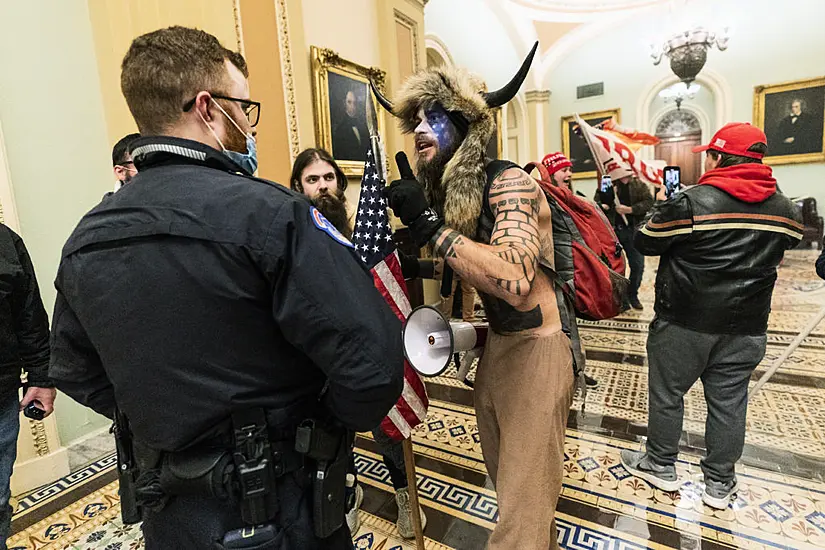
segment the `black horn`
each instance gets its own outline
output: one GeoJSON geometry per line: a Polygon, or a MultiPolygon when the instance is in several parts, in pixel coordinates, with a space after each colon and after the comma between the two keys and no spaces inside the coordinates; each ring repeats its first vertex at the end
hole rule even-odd
{"type": "Polygon", "coordinates": [[[372,80],[370,78],[370,86],[374,95],[381,106],[391,114],[395,115],[394,111],[394,107],[393,103],[389,99],[384,96],[372,80]]]}
{"type": "Polygon", "coordinates": [[[539,44],[537,40],[532,49],[524,61],[518,72],[506,85],[498,90],[491,92],[482,94],[487,104],[491,108],[497,108],[509,102],[518,92],[528,73],[539,44]]]}

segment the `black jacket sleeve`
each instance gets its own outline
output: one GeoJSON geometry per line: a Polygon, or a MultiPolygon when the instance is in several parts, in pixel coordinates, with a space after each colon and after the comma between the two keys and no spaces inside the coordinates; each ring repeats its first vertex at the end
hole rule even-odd
{"type": "Polygon", "coordinates": [[[52,336],[51,344],[52,350],[49,375],[59,389],[81,404],[113,420],[115,404],[114,389],[105,372],[101,361],[82,326],[58,287],[53,317],[52,336]]]}
{"type": "Polygon", "coordinates": [[[669,200],[655,205],[644,225],[636,234],[634,240],[634,246],[641,254],[649,256],[657,256],[662,254],[675,244],[689,238],[693,231],[693,216],[690,202],[686,194],[680,193],[669,200]]]}
{"type": "Polygon", "coordinates": [[[28,384],[33,387],[51,388],[55,385],[48,379],[48,372],[50,351],[49,346],[49,321],[40,294],[32,262],[22,239],[12,231],[12,236],[23,273],[22,277],[18,279],[16,287],[13,292],[12,305],[13,324],[18,344],[18,348],[23,367],[28,374],[28,384]]]}
{"type": "Polygon", "coordinates": [[[375,287],[372,278],[349,245],[338,240],[332,231],[315,223],[308,205],[296,200],[287,202],[279,211],[272,225],[262,259],[265,271],[271,282],[273,315],[287,340],[311,359],[327,376],[328,384],[323,403],[333,415],[346,426],[357,431],[366,431],[376,427],[396,402],[402,391],[404,358],[401,339],[401,323],[375,287]]]}
{"type": "Polygon", "coordinates": [[[816,261],[816,273],[820,278],[825,279],[825,250],[824,249],[816,261]]]}

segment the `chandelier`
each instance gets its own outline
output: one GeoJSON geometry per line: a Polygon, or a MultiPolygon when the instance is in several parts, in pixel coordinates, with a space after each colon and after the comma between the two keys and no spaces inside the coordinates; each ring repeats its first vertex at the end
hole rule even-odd
{"type": "Polygon", "coordinates": [[[655,65],[659,64],[664,56],[669,57],[671,70],[688,86],[692,83],[705,64],[707,57],[707,50],[716,45],[720,51],[726,50],[730,36],[726,27],[720,36],[701,27],[696,28],[676,34],[669,39],[661,46],[651,45],[651,56],[655,65]]]}
{"type": "Polygon", "coordinates": [[[678,110],[680,110],[680,107],[683,101],[687,99],[693,99],[700,89],[699,85],[695,83],[691,83],[689,86],[684,82],[679,82],[671,86],[660,91],[658,95],[663,99],[665,103],[675,102],[678,110]]]}

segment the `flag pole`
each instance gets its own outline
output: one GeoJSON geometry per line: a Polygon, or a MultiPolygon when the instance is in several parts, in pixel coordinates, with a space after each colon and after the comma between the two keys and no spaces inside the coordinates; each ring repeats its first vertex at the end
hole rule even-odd
{"type": "Polygon", "coordinates": [[[411,512],[417,550],[424,550],[424,540],[417,489],[417,477],[415,469],[415,464],[414,453],[412,443],[412,432],[409,438],[404,439],[402,444],[404,453],[405,467],[407,478],[411,512]]]}
{"type": "Polygon", "coordinates": [[[816,327],[825,317],[825,306],[815,316],[810,319],[808,323],[774,363],[762,376],[748,394],[748,401],[750,401],[761,389],[776,372],[779,368],[798,347],[802,342],[816,327]]]}
{"type": "MultiPolygon", "coordinates": [[[[417,550],[425,550],[423,533],[417,489],[417,477],[415,469],[415,459],[412,444],[412,431],[410,437],[404,439],[402,444],[408,488],[408,493],[417,550]]],[[[377,173],[380,181],[386,184],[387,168],[386,157],[378,130],[376,107],[373,103],[372,99],[368,97],[366,101],[366,113],[367,124],[370,135],[370,142],[377,173]]],[[[374,83],[370,80],[370,87],[375,87],[374,83]]]]}

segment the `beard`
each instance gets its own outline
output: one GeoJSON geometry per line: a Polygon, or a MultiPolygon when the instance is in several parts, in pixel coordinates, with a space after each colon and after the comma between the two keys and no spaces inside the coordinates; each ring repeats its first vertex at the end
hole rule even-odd
{"type": "Polygon", "coordinates": [[[342,196],[338,196],[322,193],[311,200],[312,203],[329,222],[341,233],[349,240],[352,236],[352,229],[349,223],[349,217],[342,196]]]}
{"type": "Polygon", "coordinates": [[[228,150],[243,154],[248,153],[247,146],[247,136],[242,134],[241,131],[231,122],[227,124],[227,130],[226,135],[223,140],[224,147],[228,150]]]}
{"type": "Polygon", "coordinates": [[[416,172],[418,181],[424,186],[429,204],[434,208],[439,215],[443,216],[443,211],[446,198],[446,185],[442,182],[446,164],[452,159],[460,144],[452,143],[446,150],[439,147],[437,152],[431,160],[426,160],[419,157],[416,163],[416,172]]]}

